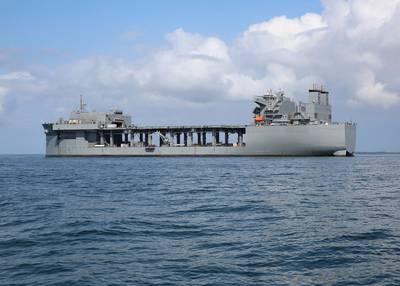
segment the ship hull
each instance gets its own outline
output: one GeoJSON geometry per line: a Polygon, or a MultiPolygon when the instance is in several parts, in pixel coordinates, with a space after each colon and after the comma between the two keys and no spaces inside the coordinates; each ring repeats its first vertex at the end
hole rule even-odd
{"type": "Polygon", "coordinates": [[[91,146],[84,136],[73,139],[59,139],[58,135],[50,134],[46,134],[46,156],[50,157],[65,156],[334,156],[348,156],[354,154],[356,141],[356,127],[354,124],[344,123],[342,124],[314,125],[259,126],[246,126],[244,137],[245,144],[241,146],[181,146],[121,147],[91,146]]]}

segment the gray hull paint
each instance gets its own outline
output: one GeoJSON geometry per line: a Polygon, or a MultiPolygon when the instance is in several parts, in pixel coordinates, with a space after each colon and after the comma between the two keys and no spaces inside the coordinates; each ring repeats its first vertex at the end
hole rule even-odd
{"type": "Polygon", "coordinates": [[[316,125],[260,126],[246,126],[246,131],[244,139],[245,146],[204,146],[174,147],[165,146],[159,147],[156,146],[152,152],[148,152],[145,147],[89,147],[88,143],[82,136],[75,139],[58,139],[56,135],[46,135],[46,156],[316,156],[349,155],[353,154],[355,150],[356,127],[354,124],[344,123],[342,124],[316,125]]]}

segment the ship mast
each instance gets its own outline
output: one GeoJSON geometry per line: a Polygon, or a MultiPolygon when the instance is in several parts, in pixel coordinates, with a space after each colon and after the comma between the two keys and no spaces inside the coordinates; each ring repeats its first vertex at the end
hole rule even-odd
{"type": "Polygon", "coordinates": [[[83,99],[83,95],[81,93],[80,98],[80,112],[85,112],[86,103],[85,103],[83,99]]]}

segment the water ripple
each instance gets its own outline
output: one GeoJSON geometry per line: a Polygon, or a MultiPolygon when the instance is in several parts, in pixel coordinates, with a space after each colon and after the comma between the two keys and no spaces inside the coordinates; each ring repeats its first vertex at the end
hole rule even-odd
{"type": "Polygon", "coordinates": [[[400,156],[368,155],[351,158],[58,158],[46,159],[41,156],[0,156],[0,284],[5,285],[373,285],[400,285],[400,156]]]}

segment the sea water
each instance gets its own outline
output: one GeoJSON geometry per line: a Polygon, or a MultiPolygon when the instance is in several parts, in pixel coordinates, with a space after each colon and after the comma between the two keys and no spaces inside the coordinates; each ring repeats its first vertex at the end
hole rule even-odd
{"type": "Polygon", "coordinates": [[[400,155],[380,154],[341,158],[331,157],[253,157],[197,158],[193,157],[153,158],[46,158],[42,155],[0,156],[0,285],[372,285],[400,285],[400,155]]]}

